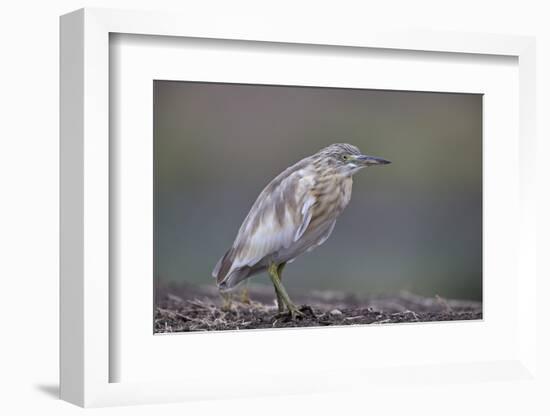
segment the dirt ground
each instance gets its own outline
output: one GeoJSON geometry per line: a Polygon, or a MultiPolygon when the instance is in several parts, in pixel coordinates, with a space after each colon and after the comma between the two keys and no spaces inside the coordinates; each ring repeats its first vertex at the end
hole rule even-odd
{"type": "Polygon", "coordinates": [[[178,286],[173,285],[157,289],[154,326],[155,333],[226,330],[237,330],[267,328],[313,327],[336,325],[374,324],[461,320],[482,320],[482,308],[480,302],[446,299],[437,296],[432,298],[424,297],[405,292],[392,296],[381,296],[360,298],[352,294],[322,291],[305,294],[293,294],[293,299],[305,315],[301,319],[291,320],[288,315],[278,315],[273,290],[267,287],[250,285],[249,290],[251,303],[241,303],[239,292],[235,293],[230,305],[226,305],[214,287],[178,286]]]}

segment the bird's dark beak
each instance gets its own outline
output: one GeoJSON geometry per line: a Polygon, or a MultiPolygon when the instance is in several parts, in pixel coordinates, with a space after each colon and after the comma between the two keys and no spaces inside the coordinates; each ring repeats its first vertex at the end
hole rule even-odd
{"type": "Polygon", "coordinates": [[[363,166],[367,166],[380,165],[390,164],[391,162],[382,158],[364,155],[360,155],[356,157],[356,160],[362,164],[363,166]]]}

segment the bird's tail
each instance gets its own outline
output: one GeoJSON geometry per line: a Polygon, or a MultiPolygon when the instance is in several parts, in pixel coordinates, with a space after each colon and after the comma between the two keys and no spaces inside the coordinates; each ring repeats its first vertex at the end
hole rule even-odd
{"type": "Polygon", "coordinates": [[[217,281],[218,284],[222,282],[225,278],[230,270],[233,264],[234,258],[234,249],[230,248],[219,260],[213,270],[212,275],[217,281]]]}
{"type": "Polygon", "coordinates": [[[216,280],[218,288],[223,291],[228,290],[234,287],[249,275],[250,268],[246,267],[238,268],[233,270],[233,263],[235,259],[235,250],[231,247],[218,262],[213,270],[212,275],[216,280]]]}

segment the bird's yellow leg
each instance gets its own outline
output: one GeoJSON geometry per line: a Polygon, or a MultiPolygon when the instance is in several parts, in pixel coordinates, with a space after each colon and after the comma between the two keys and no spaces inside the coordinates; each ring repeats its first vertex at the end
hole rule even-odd
{"type": "MultiPolygon", "coordinates": [[[[278,309],[279,313],[283,313],[285,308],[285,305],[283,300],[281,296],[277,290],[276,290],[278,309]]],[[[278,266],[277,270],[277,274],[282,286],[282,272],[286,264],[287,263],[282,263],[278,266]]]]}
{"type": "MultiPolygon", "coordinates": [[[[268,271],[276,292],[278,300],[279,301],[281,300],[287,308],[293,319],[299,316],[302,316],[303,314],[290,299],[284,287],[281,282],[279,275],[279,266],[273,263],[269,265],[268,271]]],[[[279,303],[279,309],[281,312],[281,306],[279,303]]]]}
{"type": "Polygon", "coordinates": [[[230,311],[232,306],[232,297],[231,293],[227,292],[226,293],[222,292],[220,292],[220,295],[223,301],[221,309],[224,311],[230,311]]]}
{"type": "Polygon", "coordinates": [[[247,304],[251,304],[251,301],[248,286],[248,279],[245,283],[245,287],[242,290],[240,295],[240,299],[241,303],[247,304]]]}

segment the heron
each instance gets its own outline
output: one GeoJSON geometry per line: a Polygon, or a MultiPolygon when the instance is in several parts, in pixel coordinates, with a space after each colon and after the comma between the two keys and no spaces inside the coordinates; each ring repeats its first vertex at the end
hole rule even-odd
{"type": "Polygon", "coordinates": [[[239,229],[233,244],[219,260],[212,272],[221,293],[227,292],[246,279],[261,272],[267,271],[274,287],[279,314],[284,314],[286,308],[292,319],[300,318],[303,314],[291,300],[282,282],[282,272],[286,265],[293,262],[298,256],[311,251],[325,242],[332,233],[337,219],[349,203],[352,192],[353,175],[365,167],[389,164],[391,162],[381,158],[362,154],[356,146],[345,143],[336,143],[322,149],[316,153],[299,161],[285,170],[277,176],[264,188],[255,201],[239,229]]]}

